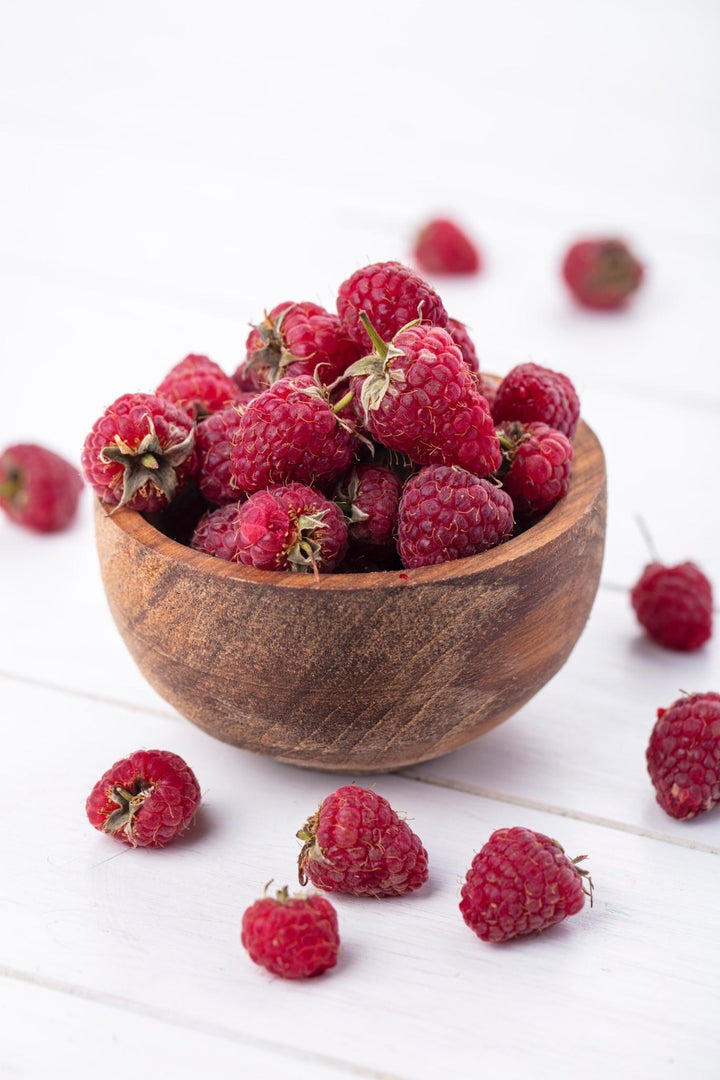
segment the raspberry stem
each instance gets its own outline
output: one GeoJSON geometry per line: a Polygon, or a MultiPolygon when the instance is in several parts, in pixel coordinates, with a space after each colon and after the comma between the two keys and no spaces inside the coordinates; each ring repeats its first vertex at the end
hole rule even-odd
{"type": "Polygon", "coordinates": [[[637,515],[636,520],[639,529],[651,556],[654,561],[660,563],[662,562],[647,524],[642,516],[637,515]]]}
{"type": "Polygon", "coordinates": [[[353,399],[354,395],[354,391],[350,390],[335,404],[331,406],[332,410],[337,416],[343,409],[347,407],[353,399]]]}
{"type": "Polygon", "coordinates": [[[359,316],[360,320],[368,335],[375,351],[382,361],[386,360],[388,355],[389,345],[381,337],[373,325],[367,313],[363,311],[359,316]]]}
{"type": "Polygon", "coordinates": [[[10,501],[18,494],[21,489],[21,484],[19,475],[15,474],[7,477],[4,481],[0,482],[0,500],[10,501]]]}

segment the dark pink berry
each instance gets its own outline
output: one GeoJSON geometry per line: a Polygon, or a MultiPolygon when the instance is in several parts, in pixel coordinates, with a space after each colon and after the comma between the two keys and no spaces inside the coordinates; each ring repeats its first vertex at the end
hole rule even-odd
{"type": "Polygon", "coordinates": [[[447,326],[448,316],[441,299],[432,287],[409,268],[397,262],[385,262],[366,266],[357,271],[341,285],[337,301],[338,313],[348,335],[366,349],[372,344],[359,315],[364,312],[382,338],[389,340],[408,323],[421,317],[424,322],[443,327],[447,326]]]}
{"type": "Polygon", "coordinates": [[[498,430],[506,459],[507,471],[499,470],[504,490],[512,497],[516,520],[533,520],[549,510],[569,491],[573,452],[572,444],[566,436],[545,424],[537,422],[526,424],[516,422],[502,424],[498,430]]]}
{"type": "Polygon", "coordinates": [[[454,222],[448,219],[438,218],[430,221],[421,229],[415,241],[414,252],[415,261],[422,271],[431,274],[449,274],[453,275],[476,274],[481,268],[481,257],[478,248],[465,232],[454,222]]]}
{"type": "Polygon", "coordinates": [[[712,636],[713,610],[712,587],[710,581],[694,563],[687,562],[671,567],[664,566],[657,561],[647,565],[631,593],[631,601],[640,624],[655,641],[667,648],[682,651],[692,651],[703,645],[712,636]]]}
{"type": "Polygon", "coordinates": [[[563,374],[532,363],[524,363],[513,368],[503,380],[498,388],[493,405],[493,417],[498,424],[503,421],[542,422],[572,439],[576,430],[580,413],[580,404],[572,382],[563,374]]]}
{"type": "Polygon", "coordinates": [[[647,765],[659,805],[670,815],[681,820],[686,820],[713,809],[720,801],[720,693],[708,692],[689,695],[676,700],[668,709],[658,709],[656,723],[652,732],[647,750],[647,765]]]}
{"type": "Polygon", "coordinates": [[[47,449],[35,444],[16,444],[7,448],[0,456],[0,506],[12,521],[27,528],[43,533],[55,532],[66,528],[74,520],[83,484],[77,469],[62,457],[47,449]]]}
{"type": "Polygon", "coordinates": [[[644,266],[633,254],[624,242],[614,238],[579,241],[571,246],[565,256],[562,269],[563,277],[575,300],[584,307],[597,310],[610,310],[622,308],[630,297],[640,286],[644,273],[644,266]]]}

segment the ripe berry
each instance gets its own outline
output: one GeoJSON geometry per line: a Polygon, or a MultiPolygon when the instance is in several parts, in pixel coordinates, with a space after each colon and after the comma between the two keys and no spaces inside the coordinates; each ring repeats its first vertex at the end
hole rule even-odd
{"type": "Polygon", "coordinates": [[[442,563],[475,555],[510,538],[513,527],[513,505],[510,496],[500,488],[457,467],[431,466],[421,470],[406,483],[400,502],[398,517],[398,549],[404,566],[409,569],[442,563]]]}
{"type": "Polygon", "coordinates": [[[159,750],[140,750],[115,763],[94,786],[86,802],[86,811],[91,824],[96,828],[133,847],[161,847],[173,840],[190,826],[201,799],[200,789],[194,773],[182,758],[171,752],[159,750]]]}
{"type": "Polygon", "coordinates": [[[356,785],[346,785],[327,796],[297,835],[304,843],[299,859],[299,876],[302,885],[309,878],[317,888],[360,896],[388,897],[404,895],[421,887],[428,877],[427,854],[419,838],[391,807],[387,800],[373,791],[356,785]]]}
{"type": "Polygon", "coordinates": [[[285,302],[274,307],[261,323],[253,327],[247,339],[245,363],[240,366],[235,376],[236,381],[251,383],[262,389],[287,375],[314,375],[317,370],[319,380],[327,386],[335,381],[360,354],[359,345],[348,336],[337,315],[329,313],[319,305],[309,302],[296,303],[285,302]]]}
{"type": "Polygon", "coordinates": [[[658,803],[670,815],[681,820],[687,820],[712,809],[720,802],[720,694],[708,692],[681,697],[666,709],[657,709],[657,720],[652,732],[646,754],[648,770],[655,789],[658,803]]]}
{"type": "Polygon", "coordinates": [[[220,558],[265,570],[312,571],[316,576],[321,572],[330,572],[343,560],[347,546],[347,528],[343,514],[339,507],[311,488],[296,483],[253,493],[243,504],[230,504],[215,511],[203,519],[196,528],[191,544],[194,549],[220,558]]]}
{"type": "Polygon", "coordinates": [[[390,344],[382,340],[364,313],[361,317],[375,346],[375,351],[349,368],[358,408],[371,435],[389,449],[406,454],[418,464],[458,465],[482,477],[494,471],[501,462],[499,443],[487,405],[478,390],[472,373],[463,359],[460,350],[446,330],[425,324],[411,324],[397,333],[390,344]]]}
{"type": "Polygon", "coordinates": [[[333,405],[325,389],[310,374],[281,379],[248,403],[240,420],[234,440],[231,468],[232,483],[238,490],[250,493],[272,485],[295,481],[313,485],[334,480],[346,470],[354,459],[357,443],[353,424],[344,416],[339,415],[347,404],[347,398],[333,405]]]}
{"type": "Polygon", "coordinates": [[[82,456],[82,465],[86,478],[102,501],[118,507],[124,506],[137,511],[159,510],[177,494],[197,468],[194,451],[194,423],[189,413],[160,396],[148,394],[125,394],[110,405],[96,422],[85,440],[82,456]]]}
{"type": "Polygon", "coordinates": [[[501,443],[506,460],[507,471],[499,470],[504,490],[512,497],[516,520],[532,521],[550,509],[569,491],[573,448],[566,436],[542,423],[537,422],[526,424],[515,422],[502,424],[499,430],[501,443]]]}
{"type": "Polygon", "coordinates": [[[197,419],[202,419],[218,411],[228,404],[239,399],[239,389],[230,377],[214,362],[204,355],[190,354],[173,367],[154,392],[189,412],[197,419]]]}
{"type": "Polygon", "coordinates": [[[196,448],[198,463],[198,483],[201,491],[210,502],[220,505],[238,501],[239,493],[231,484],[231,458],[241,416],[244,410],[244,405],[238,402],[227,406],[198,423],[196,429],[196,448]]]}
{"type": "Polygon", "coordinates": [[[478,249],[466,234],[452,221],[445,219],[434,219],[424,226],[416,238],[414,250],[414,258],[421,270],[428,273],[449,274],[457,275],[477,273],[481,268],[481,258],[478,249]]]}
{"type": "Polygon", "coordinates": [[[303,978],[318,975],[336,965],[340,946],[337,915],[331,903],[320,895],[288,896],[288,888],[278,890],[275,898],[266,896],[256,901],[244,912],[242,920],[241,943],[255,963],[284,978],[303,978]]]}
{"type": "Polygon", "coordinates": [[[364,312],[382,338],[389,339],[410,322],[419,318],[433,325],[443,327],[447,326],[448,316],[440,298],[432,287],[409,268],[397,262],[386,262],[369,265],[357,271],[341,285],[337,301],[338,314],[349,336],[365,348],[370,345],[370,340],[360,316],[364,312]]]}
{"type": "Polygon", "coordinates": [[[572,382],[563,374],[532,363],[524,363],[513,368],[503,380],[498,388],[493,406],[493,417],[498,424],[503,421],[542,422],[572,439],[576,430],[580,413],[580,404],[572,382]]]}
{"type": "Polygon", "coordinates": [[[76,468],[60,456],[45,448],[34,444],[17,444],[7,448],[0,456],[0,506],[11,519],[18,524],[39,532],[55,532],[66,528],[75,516],[83,482],[76,468]]]}
{"type": "Polygon", "coordinates": [[[541,931],[580,911],[584,905],[585,895],[592,897],[592,884],[586,872],[576,866],[586,855],[570,861],[557,841],[526,828],[515,827],[496,830],[473,860],[461,892],[460,911],[466,923],[482,940],[498,943],[520,936],[541,931]],[[584,879],[590,884],[590,890],[585,889],[584,879]]]}
{"type": "Polygon", "coordinates": [[[687,562],[671,567],[664,566],[657,561],[646,566],[640,578],[631,591],[631,602],[640,624],[653,639],[664,647],[680,651],[692,651],[703,645],[712,636],[713,602],[711,582],[693,562],[687,562]]]}
{"type": "Polygon", "coordinates": [[[454,319],[448,319],[447,329],[456,345],[460,348],[463,358],[471,371],[480,372],[480,366],[475,347],[467,328],[464,324],[454,319]]]}
{"type": "Polygon", "coordinates": [[[357,465],[339,484],[333,497],[342,510],[348,523],[348,540],[356,552],[362,551],[380,558],[386,553],[395,554],[395,529],[397,521],[398,506],[402,485],[396,473],[386,467],[371,465],[357,465]]]}
{"type": "Polygon", "coordinates": [[[571,246],[565,256],[562,269],[564,279],[576,301],[584,307],[599,310],[611,310],[623,307],[629,296],[640,286],[645,268],[620,239],[597,239],[578,242],[571,246]]]}

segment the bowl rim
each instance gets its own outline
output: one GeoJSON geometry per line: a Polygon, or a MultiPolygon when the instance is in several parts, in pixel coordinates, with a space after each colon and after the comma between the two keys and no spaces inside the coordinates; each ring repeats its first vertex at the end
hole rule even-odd
{"type": "Polygon", "coordinates": [[[308,574],[262,570],[227,561],[192,549],[165,535],[143,517],[141,512],[123,508],[118,510],[96,498],[96,513],[138,544],[210,577],[279,588],[342,591],[395,588],[457,581],[491,572],[500,564],[506,565],[537,553],[557,540],[559,536],[571,529],[595,502],[605,485],[606,469],[602,447],[595,433],[584,421],[580,421],[573,443],[574,451],[572,481],[568,493],[540,521],[518,536],[480,554],[432,566],[400,570],[321,574],[319,580],[308,574]]]}

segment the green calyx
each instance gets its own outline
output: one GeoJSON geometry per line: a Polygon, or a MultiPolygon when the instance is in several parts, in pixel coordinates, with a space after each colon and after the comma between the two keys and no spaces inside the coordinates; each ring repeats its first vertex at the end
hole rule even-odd
{"type": "Polygon", "coordinates": [[[305,572],[312,571],[316,578],[319,578],[319,566],[322,561],[322,551],[321,544],[317,538],[318,532],[327,527],[327,523],[323,520],[328,510],[322,510],[312,514],[302,514],[297,517],[289,546],[285,551],[285,555],[291,570],[297,572],[305,572]]]}
{"type": "Polygon", "coordinates": [[[252,358],[247,363],[246,370],[262,368],[267,368],[268,381],[270,386],[284,376],[289,366],[298,359],[288,348],[285,338],[282,332],[282,326],[285,318],[297,305],[291,304],[273,320],[266,311],[263,321],[253,327],[260,339],[262,344],[261,348],[253,352],[252,358]]]}
{"type": "Polygon", "coordinates": [[[123,489],[121,499],[115,509],[119,509],[128,503],[147,483],[151,483],[170,501],[178,488],[176,470],[192,452],[194,441],[194,429],[179,443],[171,447],[163,448],[158,439],[152,419],[148,414],[148,432],[137,447],[133,448],[116,435],[114,443],[103,448],[99,456],[102,461],[120,464],[123,468],[123,489]]]}
{"type": "Polygon", "coordinates": [[[113,787],[109,794],[112,801],[117,804],[118,809],[113,811],[106,819],[104,827],[105,831],[112,833],[124,832],[127,838],[132,842],[134,817],[154,789],[154,785],[145,785],[141,780],[138,792],[132,792],[120,786],[113,787]]]}
{"type": "Polygon", "coordinates": [[[359,477],[356,469],[353,469],[346,481],[339,486],[334,496],[334,500],[342,511],[348,525],[366,520],[370,516],[355,504],[359,493],[359,477]]]}
{"type": "Polygon", "coordinates": [[[10,503],[19,501],[18,498],[22,491],[22,482],[20,473],[13,471],[6,474],[0,482],[0,502],[10,503]]]}
{"type": "MultiPolygon", "coordinates": [[[[297,838],[303,841],[303,846],[298,857],[298,880],[301,885],[306,885],[308,880],[306,869],[307,864],[311,857],[311,854],[316,847],[316,841],[319,818],[318,811],[309,818],[305,824],[296,834],[297,838]]],[[[320,854],[318,849],[316,856],[320,854]]]]}
{"type": "MultiPolygon", "coordinates": [[[[388,390],[396,394],[397,390],[394,384],[405,381],[405,373],[392,364],[395,359],[406,354],[392,342],[385,342],[372,324],[366,312],[361,312],[359,318],[371,341],[374,351],[351,365],[345,372],[346,377],[363,377],[360,398],[366,424],[370,412],[378,409],[388,390]]],[[[419,324],[420,318],[409,323],[400,330],[398,334],[419,324]]]]}

